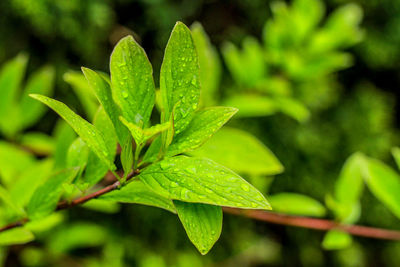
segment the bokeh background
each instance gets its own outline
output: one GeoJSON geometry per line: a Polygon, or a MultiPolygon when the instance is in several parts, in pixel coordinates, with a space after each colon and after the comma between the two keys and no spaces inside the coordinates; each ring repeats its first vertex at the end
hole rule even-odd
{"type": "MultiPolygon", "coordinates": [[[[156,84],[165,46],[172,28],[177,20],[189,25],[197,21],[202,24],[217,52],[222,68],[215,101],[222,104],[231,101],[232,92],[252,90],[274,96],[274,91],[290,91],[291,98],[301,106],[293,105],[293,110],[275,110],[254,116],[243,114],[230,124],[250,131],[272,150],[285,167],[285,172],[273,178],[252,177],[252,182],[266,193],[295,192],[310,196],[324,203],[327,195],[332,193],[335,181],[346,158],[354,152],[360,151],[394,166],[389,150],[399,143],[398,103],[400,82],[400,0],[327,0],[319,2],[325,12],[318,13],[314,4],[302,6],[307,16],[299,17],[297,23],[314,28],[323,27],[333,13],[339,8],[348,7],[347,13],[337,18],[320,37],[315,37],[311,30],[301,35],[301,29],[285,18],[282,2],[262,0],[235,1],[109,0],[1,0],[0,5],[0,65],[23,51],[29,55],[28,75],[45,64],[55,67],[55,86],[54,97],[75,108],[80,114],[88,116],[79,97],[68,82],[72,71],[79,71],[81,66],[108,72],[109,56],[113,47],[121,37],[130,34],[144,47],[153,65],[156,84]],[[234,63],[232,51],[246,46],[251,51],[264,48],[270,56],[260,63],[256,57],[239,58],[239,64],[234,63]],[[315,54],[304,54],[305,40],[315,40],[315,54]],[[250,79],[243,78],[243,68],[261,72],[250,79]]],[[[7,266],[216,266],[399,266],[400,243],[356,237],[350,247],[338,250],[324,250],[321,245],[324,232],[269,224],[226,214],[221,238],[207,256],[201,256],[189,242],[176,216],[155,208],[133,205],[121,205],[104,213],[77,207],[62,214],[65,220],[30,244],[0,249],[0,264],[7,266]]],[[[366,190],[362,199],[362,213],[359,224],[400,230],[399,221],[366,190]]],[[[27,130],[51,133],[57,120],[55,112],[47,112],[41,121],[27,130]]],[[[327,218],[335,218],[329,212],[327,218]]],[[[287,1],[289,8],[293,1],[287,1]]]]}

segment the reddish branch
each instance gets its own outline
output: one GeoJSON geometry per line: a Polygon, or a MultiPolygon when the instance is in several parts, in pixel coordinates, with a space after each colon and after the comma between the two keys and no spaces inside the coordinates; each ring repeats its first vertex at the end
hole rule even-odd
{"type": "Polygon", "coordinates": [[[297,216],[294,216],[256,210],[243,210],[234,208],[230,208],[224,207],[223,210],[227,213],[238,215],[261,221],[269,222],[269,223],[299,227],[312,229],[326,231],[333,229],[341,230],[349,233],[353,235],[359,236],[379,239],[394,240],[400,240],[400,231],[389,230],[378,228],[369,227],[356,225],[345,225],[337,223],[337,222],[324,219],[320,219],[297,216]]]}
{"type": "MultiPolygon", "coordinates": [[[[224,212],[270,223],[306,228],[325,231],[333,229],[341,230],[349,233],[353,235],[372,238],[391,240],[400,240],[400,231],[389,230],[377,228],[355,225],[342,225],[330,220],[294,216],[256,210],[246,210],[223,207],[224,212]]],[[[90,194],[76,199],[71,202],[61,201],[57,206],[57,210],[67,209],[84,203],[116,189],[120,187],[120,182],[116,180],[116,182],[90,194]]],[[[1,228],[0,227],[0,232],[22,226],[29,220],[25,219],[18,222],[12,223],[1,228]]],[[[132,172],[127,179],[132,179],[138,172],[132,172]]]]}

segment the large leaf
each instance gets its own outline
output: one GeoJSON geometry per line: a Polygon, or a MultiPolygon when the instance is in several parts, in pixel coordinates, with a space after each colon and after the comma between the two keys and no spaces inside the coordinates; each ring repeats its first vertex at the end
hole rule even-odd
{"type": "Polygon", "coordinates": [[[283,171],[283,166],[268,148],[253,136],[250,134],[241,130],[232,128],[224,127],[218,131],[215,135],[200,148],[189,153],[196,156],[207,157],[239,173],[245,173],[253,175],[271,175],[279,173],[283,171]]]}
{"type": "Polygon", "coordinates": [[[113,124],[120,144],[124,143],[128,135],[128,130],[124,127],[119,119],[120,113],[119,107],[113,101],[111,88],[108,82],[102,78],[99,74],[94,71],[87,68],[82,68],[82,70],[90,86],[91,86],[97,97],[113,124]]]}
{"type": "Polygon", "coordinates": [[[268,198],[274,211],[280,212],[288,214],[307,216],[322,217],[326,214],[326,209],[321,203],[314,199],[305,195],[294,193],[281,193],[272,195],[268,198]]]}
{"type": "Polygon", "coordinates": [[[174,206],[171,200],[163,197],[155,193],[148,188],[143,182],[139,181],[133,181],[118,189],[106,194],[102,195],[99,199],[124,203],[133,203],[152,206],[158,207],[169,211],[173,213],[176,213],[174,206]]]}
{"type": "Polygon", "coordinates": [[[29,77],[28,81],[23,92],[19,106],[20,110],[20,117],[22,125],[21,126],[25,128],[33,125],[46,111],[45,107],[38,102],[29,97],[29,94],[40,94],[49,96],[52,95],[55,72],[52,67],[47,66],[40,69],[29,77]]]}
{"type": "Polygon", "coordinates": [[[367,185],[370,190],[375,196],[378,199],[391,210],[393,214],[400,218],[400,175],[398,174],[391,168],[380,161],[373,159],[368,159],[367,166],[367,172],[365,176],[365,180],[367,185]]]}
{"type": "Polygon", "coordinates": [[[20,227],[12,229],[0,233],[0,246],[7,246],[21,244],[27,243],[33,240],[34,240],[34,236],[28,229],[20,227]]]}
{"type": "Polygon", "coordinates": [[[175,109],[174,118],[175,135],[179,133],[188,125],[194,114],[198,106],[200,94],[199,71],[199,64],[196,49],[189,29],[182,22],[177,22],[172,32],[166,48],[160,74],[160,85],[163,107],[163,115],[162,122],[168,122],[171,114],[175,109]]]}
{"type": "Polygon", "coordinates": [[[222,222],[223,218],[222,207],[198,203],[189,203],[176,200],[174,202],[179,218],[183,225],[189,238],[203,256],[208,253],[208,252],[219,238],[222,230],[222,222]]]}
{"type": "Polygon", "coordinates": [[[184,131],[174,137],[173,141],[168,149],[167,155],[170,156],[193,150],[199,147],[205,142],[216,132],[237,112],[237,108],[223,107],[214,107],[210,108],[207,108],[203,110],[196,113],[190,123],[184,131]]]}
{"type": "Polygon", "coordinates": [[[143,170],[139,175],[140,179],[155,192],[160,195],[170,199],[180,200],[186,202],[192,202],[234,207],[254,209],[270,209],[270,205],[262,194],[250,184],[238,175],[230,170],[208,159],[182,156],[176,156],[151,165],[143,170]]]}
{"type": "Polygon", "coordinates": [[[149,120],[155,101],[155,87],[152,72],[153,74],[152,67],[143,48],[138,45],[132,36],[127,36],[119,41],[112,52],[110,64],[111,79],[114,97],[117,102],[121,107],[123,116],[129,121],[139,125],[141,124],[146,125],[149,120]]]}
{"type": "MultiPolygon", "coordinates": [[[[28,58],[26,55],[21,53],[16,57],[8,62],[1,68],[0,73],[0,121],[2,121],[8,114],[9,109],[15,104],[17,94],[20,87],[23,79],[28,58]]],[[[1,125],[4,127],[6,125],[1,125]]]]}
{"type": "Polygon", "coordinates": [[[104,161],[111,170],[115,170],[116,168],[113,162],[113,157],[112,153],[108,149],[102,133],[94,126],[85,120],[75,113],[64,104],[58,101],[44,96],[38,95],[33,94],[32,97],[40,101],[48,106],[58,113],[74,130],[87,144],[100,159],[104,161]]]}
{"type": "Polygon", "coordinates": [[[41,132],[29,132],[22,135],[20,140],[20,144],[25,147],[32,150],[33,151],[35,151],[35,154],[41,155],[45,156],[50,155],[54,152],[55,148],[55,140],[50,136],[41,132]]]}
{"type": "Polygon", "coordinates": [[[37,188],[29,202],[27,207],[28,217],[32,220],[40,219],[48,215],[54,211],[61,196],[63,192],[63,184],[72,182],[77,173],[80,168],[71,168],[57,173],[50,177],[47,181],[37,188]]]}
{"type": "Polygon", "coordinates": [[[219,57],[216,49],[212,46],[210,41],[208,37],[201,24],[196,21],[191,27],[192,34],[198,55],[200,70],[201,97],[201,101],[200,101],[203,106],[208,106],[215,105],[217,101],[216,95],[218,88],[221,76],[221,65],[219,57]]]}

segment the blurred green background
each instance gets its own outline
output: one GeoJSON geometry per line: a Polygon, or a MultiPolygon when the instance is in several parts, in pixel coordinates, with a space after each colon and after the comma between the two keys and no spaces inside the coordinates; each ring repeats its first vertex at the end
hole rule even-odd
{"type": "MultiPolygon", "coordinates": [[[[178,19],[188,25],[200,21],[217,51],[222,67],[215,102],[230,105],[238,92],[281,105],[268,110],[255,111],[248,107],[248,114],[243,113],[230,125],[248,130],[254,134],[273,151],[285,167],[285,172],[273,178],[247,177],[265,193],[294,192],[308,195],[324,203],[327,195],[332,193],[335,181],[346,158],[354,152],[360,151],[393,165],[389,150],[399,143],[398,97],[400,62],[400,0],[362,0],[294,1],[302,4],[303,14],[286,13],[284,2],[260,0],[239,1],[95,0],[2,0],[0,4],[0,63],[2,64],[22,51],[29,55],[28,74],[46,64],[54,66],[56,71],[54,97],[73,107],[81,114],[86,114],[77,94],[65,80],[69,81],[66,71],[78,71],[83,66],[108,72],[109,56],[113,47],[121,37],[130,34],[144,47],[154,68],[154,73],[158,75],[165,46],[172,28],[178,19]],[[348,10],[329,24],[330,15],[343,6],[348,10]],[[257,54],[257,48],[266,52],[265,60],[257,54]],[[290,95],[285,101],[282,105],[282,96],[290,95]]],[[[6,266],[232,266],[399,266],[400,243],[356,237],[351,246],[340,250],[324,250],[321,246],[324,232],[268,224],[225,214],[222,237],[208,255],[200,256],[186,237],[176,217],[163,210],[135,205],[110,208],[108,214],[78,207],[61,213],[54,218],[56,226],[40,235],[37,242],[0,250],[0,261],[6,266]]],[[[366,191],[362,199],[362,213],[359,224],[400,230],[398,219],[366,191]]],[[[57,120],[57,114],[47,111],[41,121],[27,130],[51,133],[57,120]]],[[[287,1],[289,7],[294,3],[287,1]]]]}

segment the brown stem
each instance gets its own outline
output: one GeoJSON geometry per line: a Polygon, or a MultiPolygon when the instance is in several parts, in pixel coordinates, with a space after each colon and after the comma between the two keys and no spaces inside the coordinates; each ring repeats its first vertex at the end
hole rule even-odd
{"type": "Polygon", "coordinates": [[[358,236],[380,239],[393,240],[400,240],[400,231],[382,229],[357,225],[345,225],[337,223],[337,222],[324,219],[320,219],[297,216],[294,216],[263,211],[255,210],[245,210],[223,207],[224,212],[236,215],[240,215],[249,218],[257,220],[276,224],[293,226],[318,230],[327,231],[333,229],[337,229],[358,236]]]}
{"type": "MultiPolygon", "coordinates": [[[[257,220],[276,224],[292,226],[312,229],[326,231],[333,229],[341,230],[349,233],[353,235],[371,238],[391,240],[400,240],[400,231],[391,230],[355,225],[345,225],[329,220],[287,215],[257,210],[242,210],[242,209],[223,207],[224,212],[257,220]]],[[[57,210],[67,209],[84,203],[116,189],[120,187],[120,182],[116,180],[116,182],[88,195],[76,199],[71,202],[62,201],[58,203],[57,210]]],[[[0,232],[2,232],[14,228],[22,226],[28,221],[28,219],[24,219],[18,222],[12,223],[0,228],[0,232]]],[[[128,175],[128,180],[133,178],[139,171],[135,171],[128,175]]]]}

